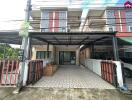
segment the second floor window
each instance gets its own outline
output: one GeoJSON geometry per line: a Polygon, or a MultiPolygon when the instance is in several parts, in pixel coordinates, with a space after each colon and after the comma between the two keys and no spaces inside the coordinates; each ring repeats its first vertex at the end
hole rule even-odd
{"type": "Polygon", "coordinates": [[[132,26],[129,26],[129,32],[132,32],[132,26]]]}
{"type": "Polygon", "coordinates": [[[114,30],[115,32],[114,28],[115,27],[109,27],[109,31],[113,32],[114,30]]]}

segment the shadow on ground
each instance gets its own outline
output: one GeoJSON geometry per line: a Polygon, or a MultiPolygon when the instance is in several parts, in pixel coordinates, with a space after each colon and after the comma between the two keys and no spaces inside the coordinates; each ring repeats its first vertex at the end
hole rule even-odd
{"type": "Polygon", "coordinates": [[[15,89],[13,88],[0,88],[0,100],[132,100],[132,95],[128,95],[124,94],[121,93],[116,90],[112,89],[114,90],[109,90],[93,89],[60,89],[56,88],[56,89],[51,88],[45,89],[47,88],[26,88],[22,90],[19,94],[12,94],[12,91],[15,89]]]}

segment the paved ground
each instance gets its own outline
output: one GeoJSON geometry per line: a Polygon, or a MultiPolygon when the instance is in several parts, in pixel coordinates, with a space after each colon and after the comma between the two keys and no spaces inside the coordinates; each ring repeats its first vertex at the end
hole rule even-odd
{"type": "Polygon", "coordinates": [[[55,88],[57,89],[49,88],[50,89],[42,88],[26,88],[21,92],[18,94],[12,94],[12,90],[14,89],[11,88],[0,88],[0,100],[132,100],[132,95],[129,95],[123,94],[114,89],[107,90],[101,89],[81,89],[83,88],[79,89],[59,89],[55,88]]]}
{"type": "Polygon", "coordinates": [[[31,85],[28,87],[50,87],[55,88],[53,87],[58,88],[90,88],[107,89],[115,89],[114,87],[105,81],[100,77],[92,72],[86,68],[84,68],[77,66],[69,65],[71,66],[61,66],[58,70],[53,76],[49,77],[44,77],[38,81],[35,85],[31,86],[31,85]]]}
{"type": "Polygon", "coordinates": [[[132,78],[126,78],[126,82],[128,86],[129,89],[132,90],[132,78]]]}

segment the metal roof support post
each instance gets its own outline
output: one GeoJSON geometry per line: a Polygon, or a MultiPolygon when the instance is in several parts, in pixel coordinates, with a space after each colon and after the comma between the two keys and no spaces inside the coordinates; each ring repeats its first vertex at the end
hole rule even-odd
{"type": "MultiPolygon", "coordinates": [[[[21,61],[19,66],[20,68],[20,73],[18,79],[17,88],[18,86],[17,90],[14,91],[14,93],[19,93],[19,92],[23,86],[27,85],[26,84],[28,71],[28,67],[29,53],[30,49],[29,51],[30,47],[30,37],[28,36],[24,37],[23,36],[21,48],[23,51],[23,56],[22,61],[21,61]]],[[[31,0],[27,0],[27,4],[26,8],[25,12],[26,10],[25,15],[25,21],[27,21],[28,22],[30,17],[31,5],[31,0]]]]}
{"type": "Polygon", "coordinates": [[[29,55],[28,59],[30,60],[32,56],[32,37],[30,37],[29,46],[29,55]]]}
{"type": "Polygon", "coordinates": [[[94,48],[94,43],[92,43],[91,46],[92,54],[91,52],[92,56],[92,58],[93,60],[95,55],[94,48]]]}
{"type": "Polygon", "coordinates": [[[117,38],[114,36],[112,37],[113,45],[114,58],[115,61],[119,61],[119,54],[118,49],[117,38]]]}
{"type": "Polygon", "coordinates": [[[47,59],[49,59],[49,42],[47,45],[47,59]]]}

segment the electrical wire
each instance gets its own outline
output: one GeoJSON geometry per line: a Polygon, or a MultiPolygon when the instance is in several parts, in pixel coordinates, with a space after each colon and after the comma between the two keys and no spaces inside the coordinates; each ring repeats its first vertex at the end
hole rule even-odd
{"type": "MultiPolygon", "coordinates": [[[[76,19],[76,21],[83,21],[83,20],[86,20],[86,18],[88,18],[88,19],[106,19],[109,20],[109,19],[132,19],[132,17],[131,18],[101,18],[96,16],[90,16],[85,18],[78,18],[79,16],[72,16],[73,18],[67,18],[67,19],[57,19],[56,17],[55,19],[47,19],[47,18],[43,18],[43,19],[41,19],[40,17],[34,17],[34,19],[31,19],[29,21],[34,21],[35,22],[36,21],[37,22],[37,21],[42,21],[42,20],[72,20],[74,23],[76,19]],[[74,17],[77,17],[77,18],[74,17]],[[92,18],[89,18],[92,17],[92,18]],[[78,19],[77,18],[78,18],[78,19]]],[[[19,22],[19,21],[24,21],[22,18],[21,20],[5,20],[5,21],[0,21],[0,22],[19,22]]]]}
{"type": "MultiPolygon", "coordinates": [[[[84,25],[80,26],[81,25],[77,26],[72,26],[73,28],[76,27],[86,27],[84,26],[92,27],[90,26],[95,27],[101,27],[106,26],[104,27],[117,26],[122,26],[126,25],[124,26],[131,25],[132,25],[132,22],[129,22],[125,23],[117,23],[105,24],[101,24],[87,25],[88,24],[84,25]]],[[[29,30],[42,29],[46,29],[59,28],[68,28],[70,26],[66,26],[62,27],[49,27],[45,28],[33,27],[33,29],[29,29],[29,30]]],[[[0,30],[1,31],[13,31],[11,30],[0,30]]],[[[16,29],[14,30],[19,31],[21,29],[16,29]]]]}

